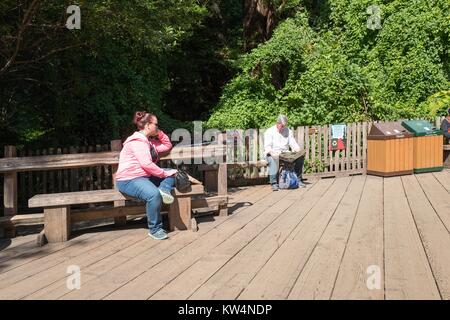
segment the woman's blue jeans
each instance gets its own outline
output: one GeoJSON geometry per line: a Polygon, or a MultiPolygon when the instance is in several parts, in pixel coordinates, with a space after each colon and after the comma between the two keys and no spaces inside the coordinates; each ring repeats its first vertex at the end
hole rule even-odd
{"type": "Polygon", "coordinates": [[[117,181],[117,187],[120,192],[135,198],[142,200],[146,202],[146,212],[149,230],[152,234],[163,228],[162,227],[161,210],[162,198],[159,189],[170,194],[174,187],[175,183],[175,177],[160,178],[151,176],[153,177],[140,177],[129,180],[117,181]]]}

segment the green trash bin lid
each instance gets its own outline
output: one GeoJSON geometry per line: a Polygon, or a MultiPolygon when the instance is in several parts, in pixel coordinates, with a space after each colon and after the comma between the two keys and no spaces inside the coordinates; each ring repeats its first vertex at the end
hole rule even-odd
{"type": "Polygon", "coordinates": [[[437,135],[441,135],[442,131],[441,130],[434,127],[429,121],[423,120],[407,120],[409,121],[404,121],[402,122],[402,126],[406,128],[407,130],[411,132],[416,136],[424,136],[437,135]]]}

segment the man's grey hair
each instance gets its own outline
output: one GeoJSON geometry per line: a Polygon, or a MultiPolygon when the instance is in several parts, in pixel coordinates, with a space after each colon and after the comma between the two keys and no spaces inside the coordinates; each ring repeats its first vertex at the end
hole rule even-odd
{"type": "Polygon", "coordinates": [[[280,114],[277,119],[277,123],[285,125],[288,123],[288,119],[286,115],[280,114]]]}

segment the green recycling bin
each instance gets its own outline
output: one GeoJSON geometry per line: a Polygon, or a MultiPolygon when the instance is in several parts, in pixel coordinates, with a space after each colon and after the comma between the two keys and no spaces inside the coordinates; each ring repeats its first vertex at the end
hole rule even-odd
{"type": "Polygon", "coordinates": [[[408,121],[403,121],[402,126],[412,133],[414,134],[413,143],[413,161],[414,173],[441,171],[443,168],[443,144],[442,131],[434,127],[429,121],[423,120],[410,120],[408,121]]]}

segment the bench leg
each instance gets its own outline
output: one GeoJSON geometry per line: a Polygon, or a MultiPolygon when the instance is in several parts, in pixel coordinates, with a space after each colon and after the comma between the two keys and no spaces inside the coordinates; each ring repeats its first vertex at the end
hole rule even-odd
{"type": "Polygon", "coordinates": [[[44,228],[46,240],[50,243],[59,242],[63,242],[68,240],[70,236],[70,207],[66,206],[67,207],[45,208],[44,211],[44,228]]]}
{"type": "Polygon", "coordinates": [[[222,205],[219,205],[218,211],[218,215],[221,216],[228,216],[228,205],[226,204],[222,205]]]}
{"type": "MultiPolygon", "coordinates": [[[[125,226],[127,221],[127,217],[125,216],[120,216],[118,217],[114,217],[114,222],[115,226],[119,227],[120,226],[125,226]]],[[[124,207],[125,205],[125,201],[115,201],[114,203],[114,207],[124,207]]]]}
{"type": "Polygon", "coordinates": [[[443,155],[443,162],[444,167],[450,169],[450,150],[444,150],[443,155]]]}
{"type": "Polygon", "coordinates": [[[191,197],[175,197],[174,202],[170,206],[168,214],[169,221],[170,231],[179,230],[187,230],[191,229],[191,197]]]}

